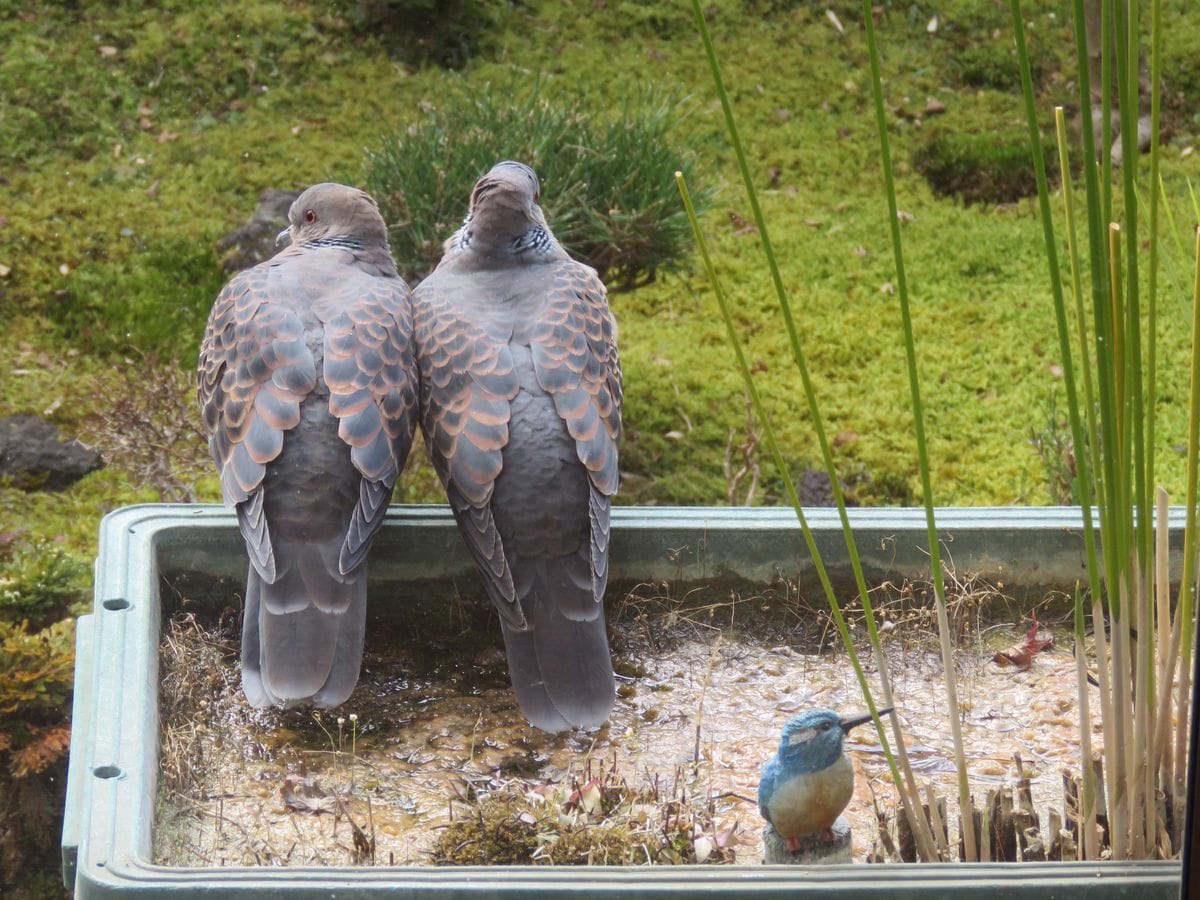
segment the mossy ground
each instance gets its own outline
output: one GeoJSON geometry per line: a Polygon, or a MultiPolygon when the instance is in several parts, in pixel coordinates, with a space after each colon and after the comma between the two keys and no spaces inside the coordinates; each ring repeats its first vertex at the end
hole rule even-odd
{"type": "MultiPolygon", "coordinates": [[[[495,31],[458,73],[412,63],[386,34],[368,32],[338,5],[223,0],[205,5],[6,0],[0,20],[0,316],[0,414],[47,414],[69,435],[79,434],[148,353],[191,367],[208,307],[222,282],[214,242],[248,217],[264,187],[297,188],[318,180],[362,181],[364,150],[443,100],[448,83],[521,87],[540,77],[547,93],[602,106],[647,83],[688,93],[694,109],[679,129],[699,153],[698,172],[719,190],[706,226],[791,468],[811,467],[818,457],[756,236],[741,225],[749,215],[687,3],[679,0],[582,4],[560,0],[515,1],[495,14],[495,31]]],[[[1031,202],[970,206],[935,196],[910,164],[911,155],[932,127],[987,134],[1019,130],[1006,3],[966,0],[920,3],[895,0],[880,7],[879,29],[934,476],[937,504],[1041,504],[1052,499],[1029,433],[1044,426],[1052,395],[1064,409],[1057,346],[1038,225],[1031,202]],[[930,98],[946,108],[934,119],[930,98]]],[[[821,406],[843,471],[870,476],[875,503],[920,499],[896,299],[858,3],[716,0],[705,4],[808,356],[821,406]]],[[[728,486],[721,466],[730,437],[745,425],[742,390],[705,278],[689,271],[611,298],[620,326],[626,390],[623,503],[723,503],[728,486]]],[[[55,539],[84,561],[94,555],[98,518],[114,506],[161,498],[161,487],[136,467],[111,467],[58,494],[28,494],[0,484],[0,529],[55,539]]],[[[1164,0],[1167,139],[1162,174],[1184,246],[1192,218],[1185,178],[1196,169],[1200,10],[1186,0],[1164,0]]],[[[1157,480],[1180,497],[1187,384],[1189,263],[1166,240],[1160,306],[1157,480]]],[[[1056,101],[1075,114],[1070,24],[1049,0],[1026,3],[1045,120],[1056,101]]],[[[405,501],[438,500],[437,482],[422,465],[396,496],[405,501]]],[[[780,482],[765,460],[761,502],[778,502],[780,482]]],[[[196,485],[200,499],[219,498],[211,475],[196,485]]]]}

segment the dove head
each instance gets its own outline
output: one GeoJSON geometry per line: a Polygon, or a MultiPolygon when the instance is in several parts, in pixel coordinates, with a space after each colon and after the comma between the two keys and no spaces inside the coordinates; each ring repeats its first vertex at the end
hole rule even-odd
{"type": "Polygon", "coordinates": [[[314,242],[358,248],[388,247],[386,226],[373,198],[362,190],[335,183],[321,183],[309,187],[293,203],[288,213],[289,227],[278,236],[280,242],[286,234],[293,244],[314,242]]]}
{"type": "MultiPolygon", "coordinates": [[[[872,719],[871,713],[843,717],[829,708],[804,711],[788,721],[782,733],[779,746],[779,756],[785,767],[794,768],[800,771],[818,771],[832,765],[842,753],[844,736],[851,729],[872,719]]],[[[880,710],[879,715],[887,714],[891,709],[880,710]]]]}
{"type": "Polygon", "coordinates": [[[449,249],[472,251],[487,257],[508,258],[523,261],[533,261],[562,252],[548,227],[540,205],[540,185],[534,170],[521,162],[501,161],[476,182],[471,195],[469,212],[462,227],[449,241],[449,249]]]}

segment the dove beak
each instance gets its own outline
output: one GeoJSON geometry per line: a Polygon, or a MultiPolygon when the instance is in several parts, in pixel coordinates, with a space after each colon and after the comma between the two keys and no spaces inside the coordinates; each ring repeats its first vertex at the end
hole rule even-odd
{"type": "MultiPolygon", "coordinates": [[[[871,721],[873,717],[871,713],[863,713],[858,715],[840,718],[840,724],[844,733],[848,733],[851,729],[857,726],[871,721]]],[[[892,712],[892,708],[887,708],[877,711],[880,717],[892,712]]]]}
{"type": "Polygon", "coordinates": [[[290,243],[290,226],[278,233],[275,240],[275,244],[277,248],[285,244],[285,238],[287,243],[290,243]]]}

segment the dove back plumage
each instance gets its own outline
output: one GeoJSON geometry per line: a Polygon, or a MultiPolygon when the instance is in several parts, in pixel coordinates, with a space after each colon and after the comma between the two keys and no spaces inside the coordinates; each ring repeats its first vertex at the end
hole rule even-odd
{"type": "Polygon", "coordinates": [[[289,211],[290,245],[269,260],[235,276],[215,301],[200,351],[199,395],[225,502],[234,506],[249,556],[242,639],[242,684],[252,705],[337,705],[347,700],[359,677],[365,626],[367,550],[384,519],[388,502],[409,450],[416,421],[417,397],[410,291],[396,271],[388,246],[385,225],[372,198],[365,191],[325,182],[302,192],[289,211]]]}
{"type": "Polygon", "coordinates": [[[602,609],[607,578],[610,505],[618,482],[617,460],[622,392],[615,328],[603,285],[591,268],[572,259],[555,240],[539,207],[539,183],[532,169],[517,162],[501,162],[476,182],[466,222],[446,244],[442,261],[413,294],[423,433],[466,543],[483,576],[486,589],[499,613],[513,687],[529,722],[550,732],[598,726],[610,715],[616,690],[602,609]]]}

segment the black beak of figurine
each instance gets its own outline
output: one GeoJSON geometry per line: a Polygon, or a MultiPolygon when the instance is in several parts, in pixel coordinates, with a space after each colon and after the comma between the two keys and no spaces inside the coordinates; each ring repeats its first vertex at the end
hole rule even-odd
{"type": "MultiPolygon", "coordinates": [[[[840,718],[840,725],[844,733],[848,733],[853,728],[857,726],[868,722],[872,720],[872,714],[868,712],[852,716],[840,718]]],[[[881,717],[891,712],[893,708],[889,708],[878,710],[878,715],[881,717]]]]}

